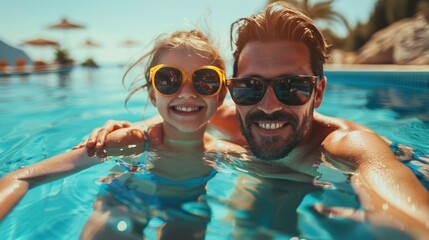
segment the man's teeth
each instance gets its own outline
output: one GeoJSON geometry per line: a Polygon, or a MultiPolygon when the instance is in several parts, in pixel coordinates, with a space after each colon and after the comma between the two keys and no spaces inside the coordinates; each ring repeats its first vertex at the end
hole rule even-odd
{"type": "Polygon", "coordinates": [[[196,111],[200,108],[196,107],[189,107],[175,106],[175,110],[183,112],[191,112],[196,111]]]}
{"type": "Polygon", "coordinates": [[[258,123],[259,127],[264,128],[262,129],[267,129],[272,130],[281,128],[284,124],[285,123],[258,123]]]}

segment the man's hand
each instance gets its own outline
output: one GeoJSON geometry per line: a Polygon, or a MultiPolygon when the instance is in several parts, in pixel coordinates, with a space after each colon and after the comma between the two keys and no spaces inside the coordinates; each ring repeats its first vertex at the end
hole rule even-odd
{"type": "Polygon", "coordinates": [[[88,138],[79,144],[73,147],[72,149],[76,149],[84,147],[91,149],[97,148],[98,149],[102,148],[105,144],[107,137],[108,134],[118,129],[129,127],[132,125],[127,121],[108,120],[101,128],[97,128],[92,131],[88,138]]]}
{"type": "MultiPolygon", "coordinates": [[[[106,153],[104,151],[105,148],[111,148],[120,147],[116,144],[118,144],[122,146],[127,145],[125,138],[127,137],[122,134],[111,134],[117,130],[126,128],[130,128],[131,123],[125,121],[121,121],[109,120],[100,128],[94,129],[91,133],[88,139],[84,141],[78,145],[72,148],[75,149],[86,147],[88,156],[91,157],[96,156],[101,157],[105,157],[106,153]]],[[[147,133],[141,141],[140,143],[144,144],[148,139],[150,144],[155,145],[162,143],[163,139],[163,131],[162,122],[154,124],[148,127],[147,133]]],[[[136,129],[136,126],[131,127],[136,129]]]]}

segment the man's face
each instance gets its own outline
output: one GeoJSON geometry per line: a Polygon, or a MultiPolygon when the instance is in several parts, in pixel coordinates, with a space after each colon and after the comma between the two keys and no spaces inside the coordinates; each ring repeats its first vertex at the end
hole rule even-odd
{"type": "MultiPolygon", "coordinates": [[[[276,97],[272,86],[268,86],[265,94],[262,100],[254,105],[248,106],[236,106],[238,119],[240,128],[246,139],[252,152],[259,158],[266,160],[275,160],[280,159],[286,156],[297,146],[303,142],[305,137],[311,126],[313,111],[313,106],[314,92],[311,98],[306,104],[299,106],[289,106],[282,103],[276,97]]],[[[288,40],[280,40],[268,42],[252,42],[247,44],[242,51],[238,62],[237,77],[247,77],[274,78],[286,75],[314,75],[311,69],[309,55],[309,51],[306,45],[299,42],[288,40]]]]}

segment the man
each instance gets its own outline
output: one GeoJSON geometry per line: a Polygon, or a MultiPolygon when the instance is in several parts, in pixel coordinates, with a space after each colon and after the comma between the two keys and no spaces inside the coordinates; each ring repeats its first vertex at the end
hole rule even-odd
{"type": "MultiPolygon", "coordinates": [[[[235,108],[227,107],[220,109],[211,124],[227,136],[233,142],[243,144],[247,143],[252,153],[262,160],[275,164],[280,164],[302,173],[312,176],[318,176],[313,164],[323,162],[332,165],[342,170],[354,173],[351,182],[360,197],[361,202],[373,210],[367,212],[367,218],[377,222],[381,216],[397,219],[394,225],[415,229],[415,236],[420,237],[429,232],[429,194],[410,170],[398,161],[384,140],[373,131],[363,126],[341,119],[324,116],[313,111],[321,105],[327,80],[323,74],[323,66],[328,54],[327,45],[322,35],[309,18],[287,4],[279,2],[269,6],[265,11],[255,16],[240,19],[232,24],[231,38],[235,44],[233,78],[228,81],[228,86],[232,99],[236,104],[235,108]]],[[[110,122],[104,128],[94,131],[86,145],[93,148],[97,134],[99,141],[96,147],[103,146],[107,133],[117,128],[130,126],[125,122],[114,123],[110,122]]],[[[153,127],[149,132],[151,143],[155,144],[163,137],[159,127],[153,127]]]]}

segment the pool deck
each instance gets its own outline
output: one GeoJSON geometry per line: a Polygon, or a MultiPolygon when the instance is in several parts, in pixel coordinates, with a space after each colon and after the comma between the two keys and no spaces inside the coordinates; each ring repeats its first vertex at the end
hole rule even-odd
{"type": "Polygon", "coordinates": [[[325,67],[326,72],[327,71],[343,72],[352,71],[375,72],[429,72],[429,65],[406,65],[384,64],[328,64],[325,67]]]}
{"type": "Polygon", "coordinates": [[[25,76],[31,74],[36,74],[57,73],[65,73],[69,72],[73,69],[74,65],[63,66],[65,65],[54,64],[50,64],[39,68],[35,68],[31,65],[27,65],[20,68],[15,68],[9,67],[0,70],[0,77],[6,77],[14,75],[18,75],[25,76]]]}
{"type": "Polygon", "coordinates": [[[343,81],[349,79],[354,80],[358,79],[360,82],[371,83],[375,82],[379,84],[392,84],[408,88],[429,89],[429,65],[378,65],[348,64],[350,65],[342,64],[327,64],[325,68],[325,73],[332,79],[338,78],[343,81]]]}

